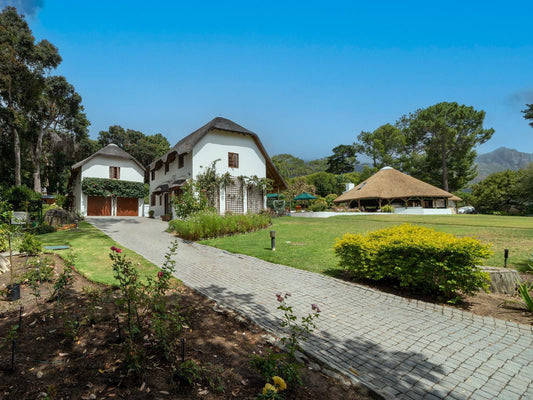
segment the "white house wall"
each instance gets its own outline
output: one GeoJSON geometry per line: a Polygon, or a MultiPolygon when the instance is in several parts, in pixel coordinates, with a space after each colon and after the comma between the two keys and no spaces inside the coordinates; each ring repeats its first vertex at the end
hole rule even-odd
{"type": "Polygon", "coordinates": [[[251,176],[255,175],[260,178],[266,178],[266,163],[263,156],[250,136],[222,131],[214,131],[205,135],[195,146],[193,152],[193,168],[192,172],[194,177],[203,172],[205,168],[210,166],[213,161],[219,159],[216,165],[216,173],[222,175],[228,172],[233,176],[251,176]],[[228,152],[239,153],[239,168],[232,168],[228,167],[228,152]]]}

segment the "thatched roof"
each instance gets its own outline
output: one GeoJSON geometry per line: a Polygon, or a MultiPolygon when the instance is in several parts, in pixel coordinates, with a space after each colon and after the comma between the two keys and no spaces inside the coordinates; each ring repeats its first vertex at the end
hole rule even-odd
{"type": "Polygon", "coordinates": [[[267,172],[266,170],[266,176],[274,181],[274,189],[278,190],[283,190],[287,188],[287,184],[276,169],[272,161],[268,155],[259,138],[258,135],[237,124],[230,120],[220,117],[216,117],[208,123],[179,141],[171,150],[164,155],[153,162],[149,166],[149,171],[158,169],[170,159],[181,154],[190,153],[196,144],[208,133],[212,131],[217,130],[237,133],[250,136],[252,138],[265,159],[267,172]]]}
{"type": "Polygon", "coordinates": [[[85,159],[75,164],[71,168],[72,170],[76,170],[85,164],[92,159],[98,156],[106,156],[125,159],[134,161],[141,169],[144,174],[145,168],[141,163],[128,153],[119,147],[115,144],[109,144],[85,159]]]}
{"type": "Polygon", "coordinates": [[[357,186],[335,199],[334,202],[338,203],[355,200],[370,199],[391,199],[414,198],[450,198],[454,195],[448,192],[429,184],[405,174],[390,167],[385,167],[357,186]]]}

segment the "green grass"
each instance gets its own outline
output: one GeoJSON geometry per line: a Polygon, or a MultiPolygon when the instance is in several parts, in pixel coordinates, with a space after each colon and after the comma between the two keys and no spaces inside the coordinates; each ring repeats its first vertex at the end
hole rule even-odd
{"type": "MultiPolygon", "coordinates": [[[[69,245],[77,257],[75,264],[76,269],[87,278],[95,282],[111,285],[116,283],[113,273],[111,260],[109,256],[111,246],[120,247],[125,255],[138,267],[141,278],[150,275],[155,276],[159,268],[136,253],[119,245],[108,236],[93,226],[86,222],[80,222],[79,229],[64,231],[58,231],[37,236],[42,241],[44,246],[59,245],[69,245]]],[[[57,250],[56,253],[60,255],[70,250],[57,250]]]]}
{"type": "Polygon", "coordinates": [[[533,251],[533,218],[475,215],[419,216],[397,215],[358,215],[356,216],[341,216],[326,218],[296,218],[286,217],[273,219],[273,226],[266,230],[240,235],[201,241],[201,243],[230,251],[249,255],[272,262],[321,273],[336,269],[338,261],[333,251],[336,238],[340,238],[345,233],[365,233],[393,225],[408,223],[424,226],[459,236],[469,236],[477,238],[485,243],[492,243],[493,255],[485,261],[485,265],[503,267],[504,260],[503,255],[505,249],[510,249],[509,266],[517,266],[524,262],[533,251]],[[269,230],[276,230],[276,252],[270,250],[269,230]]]}

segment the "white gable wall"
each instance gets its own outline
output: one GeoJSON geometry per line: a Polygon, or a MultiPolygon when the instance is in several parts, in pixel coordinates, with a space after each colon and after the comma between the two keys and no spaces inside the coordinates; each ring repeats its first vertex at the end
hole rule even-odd
{"type": "Polygon", "coordinates": [[[228,172],[233,176],[251,176],[255,175],[261,178],[266,177],[266,163],[264,158],[251,137],[247,135],[215,130],[205,135],[197,144],[193,150],[193,168],[192,173],[194,177],[203,172],[214,160],[221,159],[216,164],[216,168],[217,174],[221,175],[228,172]],[[239,153],[239,168],[232,168],[228,167],[228,152],[239,153]]]}
{"type": "Polygon", "coordinates": [[[111,166],[120,167],[120,180],[138,182],[144,182],[144,173],[142,170],[134,161],[120,158],[116,158],[101,156],[96,156],[81,167],[83,178],[87,177],[102,178],[110,178],[109,173],[109,167],[111,166]]]}

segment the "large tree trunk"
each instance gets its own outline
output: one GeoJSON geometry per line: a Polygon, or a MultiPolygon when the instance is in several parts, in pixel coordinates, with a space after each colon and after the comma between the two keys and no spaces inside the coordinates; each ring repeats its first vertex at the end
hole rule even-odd
{"type": "Polygon", "coordinates": [[[21,149],[20,138],[18,132],[16,128],[12,128],[14,148],[14,155],[15,159],[14,166],[15,186],[21,186],[21,149]]]}
{"type": "Polygon", "coordinates": [[[441,144],[442,166],[443,184],[443,188],[445,191],[449,191],[448,180],[447,160],[446,143],[446,136],[442,134],[441,140],[441,144]]]}
{"type": "Polygon", "coordinates": [[[32,160],[34,164],[34,171],[33,176],[34,188],[33,190],[41,194],[42,187],[41,187],[40,164],[42,152],[42,145],[44,133],[44,129],[42,127],[39,131],[37,142],[35,146],[35,149],[32,155],[32,160]]]}

